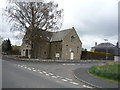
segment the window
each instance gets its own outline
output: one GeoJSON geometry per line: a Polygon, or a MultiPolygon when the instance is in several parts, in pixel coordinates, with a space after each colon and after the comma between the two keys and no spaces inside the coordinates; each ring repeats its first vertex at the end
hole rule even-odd
{"type": "Polygon", "coordinates": [[[71,36],[71,42],[73,42],[75,40],[75,36],[71,36]]]}
{"type": "Polygon", "coordinates": [[[79,47],[77,47],[77,53],[79,53],[79,47]]]}
{"type": "Polygon", "coordinates": [[[46,55],[46,52],[43,53],[46,55]]]}
{"type": "Polygon", "coordinates": [[[68,50],[68,45],[66,45],[66,53],[68,50]]]}

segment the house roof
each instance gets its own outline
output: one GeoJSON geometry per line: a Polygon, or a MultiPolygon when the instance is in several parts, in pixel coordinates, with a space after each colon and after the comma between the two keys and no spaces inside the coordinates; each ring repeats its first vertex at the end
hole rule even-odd
{"type": "Polygon", "coordinates": [[[119,48],[111,43],[102,43],[100,44],[99,44],[91,48],[100,49],[106,49],[106,48],[110,50],[110,49],[113,50],[115,51],[113,51],[114,55],[119,55],[120,57],[120,48],[119,48]]]}
{"type": "Polygon", "coordinates": [[[68,30],[64,30],[56,32],[53,33],[51,38],[50,42],[59,41],[63,40],[66,35],[72,30],[74,29],[66,29],[68,30]]]}
{"type": "Polygon", "coordinates": [[[95,48],[99,48],[110,47],[114,47],[116,46],[111,43],[102,43],[100,44],[95,46],[95,48]]]}
{"type": "MultiPolygon", "coordinates": [[[[74,28],[70,28],[70,29],[63,30],[55,32],[51,32],[47,31],[39,30],[36,32],[35,31],[36,35],[35,36],[39,37],[40,40],[41,38],[45,41],[53,42],[58,41],[59,41],[63,40],[66,35],[72,30],[74,30],[74,28]]],[[[31,31],[29,30],[27,30],[26,34],[23,39],[26,39],[30,37],[31,31]]]]}

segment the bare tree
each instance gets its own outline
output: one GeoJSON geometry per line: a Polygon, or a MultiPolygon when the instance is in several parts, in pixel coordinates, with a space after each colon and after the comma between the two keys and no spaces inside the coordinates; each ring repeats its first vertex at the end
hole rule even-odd
{"type": "MultiPolygon", "coordinates": [[[[30,33],[30,35],[27,41],[29,41],[28,44],[31,45],[31,51],[34,51],[35,45],[34,46],[34,41],[38,39],[35,37],[39,36],[37,32],[38,32],[38,30],[50,31],[54,31],[59,29],[61,27],[63,18],[62,19],[63,15],[63,9],[59,9],[57,4],[56,3],[52,1],[48,2],[46,2],[42,0],[37,0],[40,2],[11,2],[11,0],[8,1],[10,1],[8,5],[5,10],[5,15],[7,15],[9,22],[11,22],[12,25],[11,30],[14,31],[20,31],[22,34],[22,32],[27,33],[28,30],[30,33]]],[[[33,53],[35,52],[31,52],[31,55],[35,54],[33,53]]]]}
{"type": "MultiPolygon", "coordinates": [[[[26,32],[26,28],[27,30],[30,26],[33,31],[36,28],[40,30],[50,31],[57,30],[60,28],[62,23],[63,9],[58,9],[58,4],[56,4],[56,3],[52,1],[48,2],[44,2],[43,0],[39,0],[39,2],[12,2],[11,4],[11,1],[7,7],[6,7],[5,11],[5,15],[7,15],[9,22],[12,22],[12,25],[11,30],[14,31],[22,31],[26,32]]],[[[12,0],[8,0],[10,1],[12,0]]]]}

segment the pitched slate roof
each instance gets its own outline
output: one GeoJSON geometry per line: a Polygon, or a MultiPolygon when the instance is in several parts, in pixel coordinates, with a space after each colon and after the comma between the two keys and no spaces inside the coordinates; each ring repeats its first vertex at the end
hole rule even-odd
{"type": "MultiPolygon", "coordinates": [[[[37,31],[35,36],[39,36],[39,40],[41,38],[45,41],[52,42],[59,41],[63,40],[66,35],[70,32],[72,32],[70,31],[74,29],[75,28],[72,28],[68,29],[55,32],[52,32],[40,30],[37,31]]],[[[29,38],[31,33],[31,31],[29,30],[27,30],[26,34],[23,39],[29,38]]]]}
{"type": "Polygon", "coordinates": [[[66,29],[68,30],[64,30],[56,32],[53,33],[51,38],[50,42],[59,41],[63,40],[64,38],[72,29],[66,29]]]}

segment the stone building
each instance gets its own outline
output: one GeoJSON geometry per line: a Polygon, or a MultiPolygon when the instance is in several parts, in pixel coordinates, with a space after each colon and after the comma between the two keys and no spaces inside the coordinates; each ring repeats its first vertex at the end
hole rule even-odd
{"type": "Polygon", "coordinates": [[[23,42],[21,46],[21,55],[26,57],[33,58],[51,59],[80,59],[81,55],[82,43],[77,34],[77,33],[74,28],[71,28],[69,29],[56,32],[51,32],[40,30],[36,30],[38,31],[33,33],[35,33],[34,36],[31,36],[31,31],[29,30],[28,29],[23,39],[23,42]]]}

